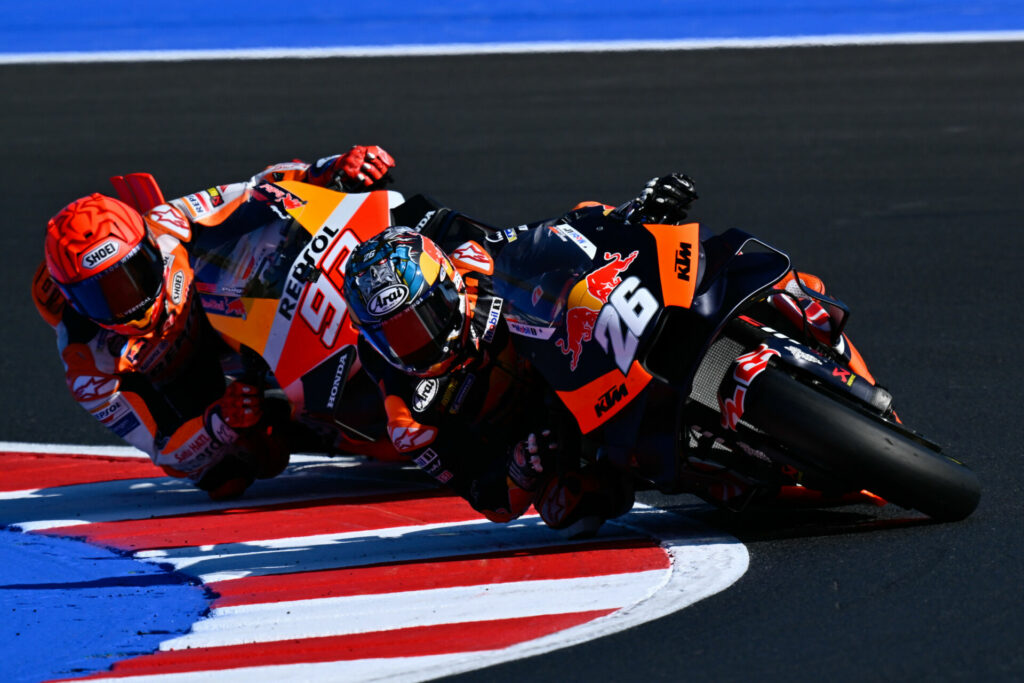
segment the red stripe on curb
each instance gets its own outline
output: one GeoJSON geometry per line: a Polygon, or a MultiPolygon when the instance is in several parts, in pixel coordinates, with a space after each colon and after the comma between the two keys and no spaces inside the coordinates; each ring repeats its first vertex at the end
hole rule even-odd
{"type": "Polygon", "coordinates": [[[190,546],[202,546],[371,530],[404,526],[477,520],[482,517],[459,497],[421,491],[371,496],[324,499],[307,502],[221,509],[205,512],[146,519],[115,521],[46,529],[42,533],[83,538],[93,543],[132,551],[190,546]]]}
{"type": "Polygon", "coordinates": [[[416,627],[367,633],[205,648],[164,651],[116,663],[111,671],[76,679],[154,675],[263,666],[384,658],[426,656],[499,649],[579,625],[615,611],[607,609],[574,613],[416,627]]]}
{"type": "Polygon", "coordinates": [[[166,477],[165,473],[146,459],[70,454],[0,452],[0,491],[13,491],[45,488],[119,480],[143,478],[166,477]]]}
{"type": "Polygon", "coordinates": [[[664,549],[650,538],[636,540],[503,552],[472,557],[434,558],[426,561],[408,562],[311,572],[250,577],[207,584],[219,597],[211,606],[217,608],[242,605],[358,595],[386,593],[534,580],[550,580],[618,574],[670,568],[670,559],[664,549]]]}

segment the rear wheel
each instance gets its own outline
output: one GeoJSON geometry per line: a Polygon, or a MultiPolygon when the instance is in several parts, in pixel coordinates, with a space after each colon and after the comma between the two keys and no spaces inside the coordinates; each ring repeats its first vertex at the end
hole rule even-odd
{"type": "Polygon", "coordinates": [[[895,425],[859,409],[826,391],[803,383],[778,367],[770,366],[753,381],[746,398],[743,418],[784,446],[795,462],[825,473],[843,485],[856,489],[865,489],[903,507],[915,509],[937,520],[946,521],[962,520],[973,512],[980,498],[980,486],[976,475],[961,463],[916,440],[895,425]]]}

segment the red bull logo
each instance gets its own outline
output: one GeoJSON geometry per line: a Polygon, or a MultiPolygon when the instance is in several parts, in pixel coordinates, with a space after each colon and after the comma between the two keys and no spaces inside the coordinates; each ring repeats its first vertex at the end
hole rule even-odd
{"type": "Polygon", "coordinates": [[[592,339],[594,328],[601,310],[613,291],[622,281],[620,276],[636,258],[639,252],[634,250],[628,257],[623,258],[620,253],[605,252],[604,258],[608,263],[593,271],[575,285],[569,293],[566,320],[566,337],[555,342],[564,355],[572,355],[570,366],[573,371],[577,368],[582,351],[582,344],[592,339]]]}

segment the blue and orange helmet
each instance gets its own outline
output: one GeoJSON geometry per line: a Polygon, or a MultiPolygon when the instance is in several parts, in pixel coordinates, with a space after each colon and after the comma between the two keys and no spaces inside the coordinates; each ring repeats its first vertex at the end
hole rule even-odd
{"type": "Polygon", "coordinates": [[[394,226],[363,243],[353,252],[346,264],[343,292],[352,319],[366,340],[393,366],[405,373],[420,377],[436,377],[463,365],[469,357],[469,313],[465,284],[450,260],[432,240],[406,227],[394,226]]]}

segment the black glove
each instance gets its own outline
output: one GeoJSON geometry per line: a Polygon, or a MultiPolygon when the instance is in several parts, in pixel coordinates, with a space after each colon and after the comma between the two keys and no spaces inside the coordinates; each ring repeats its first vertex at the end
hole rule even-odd
{"type": "Polygon", "coordinates": [[[550,466],[556,456],[559,447],[550,430],[544,430],[540,434],[532,433],[524,440],[517,443],[513,448],[508,460],[508,477],[520,488],[527,491],[532,491],[536,489],[541,478],[544,474],[546,466],[550,466]]]}
{"type": "Polygon", "coordinates": [[[686,219],[688,210],[693,201],[698,198],[693,180],[685,174],[675,173],[651,179],[637,198],[633,200],[633,209],[629,221],[660,224],[680,224],[686,219]]]}

